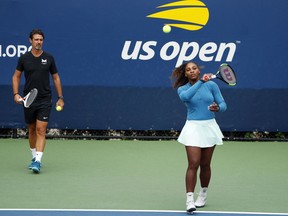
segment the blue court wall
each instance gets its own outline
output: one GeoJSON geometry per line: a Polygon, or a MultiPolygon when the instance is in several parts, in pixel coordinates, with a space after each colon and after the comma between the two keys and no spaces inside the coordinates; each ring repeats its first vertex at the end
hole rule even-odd
{"type": "MultiPolygon", "coordinates": [[[[13,103],[11,79],[16,66],[18,57],[29,49],[28,34],[34,28],[41,28],[45,34],[44,50],[54,55],[62,82],[65,99],[65,108],[63,112],[52,111],[49,127],[74,129],[157,130],[181,129],[185,121],[186,111],[176,92],[171,86],[170,76],[173,69],[185,61],[193,60],[202,66],[202,73],[215,72],[223,61],[232,65],[236,71],[238,82],[234,87],[227,86],[220,81],[216,80],[228,105],[228,110],[224,113],[217,113],[217,120],[223,131],[248,131],[252,130],[287,131],[286,116],[288,105],[286,99],[288,91],[287,72],[288,68],[287,53],[287,46],[288,31],[286,27],[288,0],[271,1],[255,0],[228,1],[230,0],[174,1],[161,0],[155,1],[139,0],[135,1],[101,0],[62,0],[40,1],[2,0],[0,4],[1,22],[0,35],[0,126],[6,128],[25,127],[22,107],[13,103]],[[182,23],[193,25],[197,30],[189,30],[173,26],[170,34],[163,34],[162,29],[164,24],[176,25],[182,23]],[[168,15],[157,18],[147,17],[153,13],[178,9],[175,16],[168,15]],[[179,5],[184,2],[191,4],[188,6],[179,5]],[[184,15],[190,19],[191,23],[184,19],[184,15]],[[187,6],[191,11],[186,13],[187,6]]],[[[54,103],[56,99],[55,92],[53,97],[54,103]]]]}

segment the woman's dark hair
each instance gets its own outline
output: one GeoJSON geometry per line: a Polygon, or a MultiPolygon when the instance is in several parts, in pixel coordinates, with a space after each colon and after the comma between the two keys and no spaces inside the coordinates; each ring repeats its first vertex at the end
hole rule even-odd
{"type": "MultiPolygon", "coordinates": [[[[172,72],[171,79],[173,83],[173,88],[175,88],[185,85],[187,82],[188,84],[188,79],[185,75],[185,71],[186,67],[189,62],[187,62],[183,64],[178,67],[172,72]]],[[[197,65],[198,69],[199,67],[195,62],[191,62],[196,65],[197,65]]]]}
{"type": "Polygon", "coordinates": [[[33,29],[30,33],[29,37],[32,41],[34,35],[37,34],[42,35],[44,41],[44,32],[43,34],[42,30],[38,29],[33,29]]]}

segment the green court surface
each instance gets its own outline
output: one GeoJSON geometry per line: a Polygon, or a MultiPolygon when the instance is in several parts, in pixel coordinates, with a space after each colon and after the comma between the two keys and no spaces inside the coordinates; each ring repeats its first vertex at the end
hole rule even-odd
{"type": "MultiPolygon", "coordinates": [[[[27,139],[0,139],[0,209],[8,208],[57,209],[111,209],[134,210],[185,210],[185,184],[184,179],[187,162],[184,147],[175,141],[132,141],[112,140],[108,141],[90,140],[48,140],[42,162],[41,174],[33,174],[27,167],[31,158],[27,139]]],[[[265,212],[282,213],[288,213],[288,156],[288,142],[236,142],[226,141],[223,146],[217,146],[212,163],[212,175],[207,206],[200,210],[207,211],[265,212]]],[[[197,191],[199,186],[198,180],[197,185],[197,191]]]]}

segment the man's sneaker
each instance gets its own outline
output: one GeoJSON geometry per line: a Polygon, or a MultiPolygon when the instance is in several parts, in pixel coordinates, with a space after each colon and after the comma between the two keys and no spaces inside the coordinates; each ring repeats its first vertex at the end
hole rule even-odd
{"type": "Polygon", "coordinates": [[[39,172],[40,174],[40,168],[41,166],[39,161],[36,161],[32,163],[32,167],[31,168],[33,172],[38,174],[39,172]]]}
{"type": "Polygon", "coordinates": [[[196,209],[196,208],[193,201],[189,201],[185,203],[187,204],[186,205],[187,209],[186,207],[187,213],[188,214],[193,214],[193,213],[196,209]]]}
{"type": "Polygon", "coordinates": [[[30,166],[29,164],[28,169],[30,169],[31,171],[32,167],[33,163],[34,163],[36,158],[34,157],[31,161],[30,166]]]}
{"type": "Polygon", "coordinates": [[[200,208],[205,206],[207,199],[207,193],[202,193],[200,192],[196,200],[195,205],[197,208],[200,208]]]}

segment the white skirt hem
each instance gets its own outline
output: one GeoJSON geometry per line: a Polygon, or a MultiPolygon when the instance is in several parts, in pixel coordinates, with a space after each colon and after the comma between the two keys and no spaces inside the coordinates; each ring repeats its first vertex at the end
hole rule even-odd
{"type": "Polygon", "coordinates": [[[212,120],[187,120],[179,136],[177,141],[182,144],[186,146],[192,146],[196,147],[205,148],[211,147],[215,145],[221,145],[223,144],[223,140],[222,140],[224,137],[215,119],[210,119],[212,120]]]}

